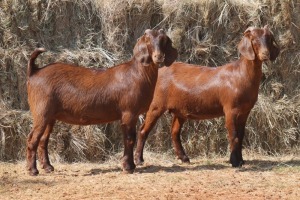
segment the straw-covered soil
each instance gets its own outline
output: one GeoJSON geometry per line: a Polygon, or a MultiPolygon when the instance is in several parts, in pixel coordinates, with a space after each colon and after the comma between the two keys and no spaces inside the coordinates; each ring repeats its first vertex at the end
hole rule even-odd
{"type": "Polygon", "coordinates": [[[38,177],[31,177],[25,173],[25,162],[9,163],[0,163],[0,192],[2,200],[19,199],[25,200],[46,199],[99,199],[130,200],[139,199],[143,200],[148,199],[164,199],[169,200],[174,199],[187,199],[191,200],[200,199],[249,199],[253,200],[260,199],[284,200],[282,199],[294,200],[299,199],[300,193],[300,157],[291,156],[279,157],[266,157],[251,155],[246,155],[247,163],[243,168],[239,169],[231,168],[226,158],[196,158],[192,159],[192,165],[180,164],[168,156],[150,153],[146,153],[146,157],[147,161],[144,166],[139,166],[134,174],[123,174],[120,170],[118,156],[112,158],[108,161],[100,164],[92,163],[76,163],[70,164],[54,163],[56,171],[50,174],[41,173],[38,177]]]}
{"type": "MultiPolygon", "coordinates": [[[[300,4],[298,0],[228,0],[224,1],[210,0],[108,0],[104,1],[92,0],[1,0],[0,6],[0,160],[9,161],[24,159],[26,139],[32,125],[31,118],[27,102],[26,83],[26,66],[29,55],[37,47],[45,47],[49,51],[39,57],[37,61],[40,66],[57,61],[72,63],[88,67],[99,68],[109,67],[127,60],[131,57],[134,44],[147,28],[164,28],[179,52],[178,61],[187,62],[214,67],[238,59],[237,45],[247,27],[252,26],[262,27],[268,23],[282,51],[274,63],[263,64],[263,74],[258,100],[248,119],[244,144],[245,148],[263,154],[282,154],[299,152],[300,120],[300,33],[300,4]]],[[[110,155],[121,151],[123,146],[118,122],[103,125],[82,127],[57,123],[50,139],[50,156],[53,161],[97,161],[107,159],[110,155]]],[[[183,128],[183,144],[189,155],[198,156],[227,155],[228,147],[224,118],[214,120],[196,121],[188,121],[183,128]]],[[[147,148],[157,152],[166,152],[172,149],[169,132],[170,115],[166,114],[159,120],[148,141],[147,148]]]]}

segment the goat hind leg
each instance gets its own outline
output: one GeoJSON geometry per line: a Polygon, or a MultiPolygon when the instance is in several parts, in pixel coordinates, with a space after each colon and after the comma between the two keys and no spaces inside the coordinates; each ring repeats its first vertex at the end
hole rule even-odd
{"type": "Polygon", "coordinates": [[[45,171],[46,173],[50,173],[50,172],[54,171],[54,168],[50,163],[48,151],[48,144],[51,131],[52,132],[55,121],[48,123],[45,131],[40,140],[38,147],[38,156],[40,163],[42,167],[45,171]]]}
{"type": "Polygon", "coordinates": [[[183,125],[185,121],[183,118],[179,118],[174,115],[172,123],[172,140],[175,150],[177,157],[184,163],[190,163],[190,161],[183,148],[182,143],[180,137],[180,132],[183,125]]]}
{"type": "Polygon", "coordinates": [[[35,124],[32,130],[28,136],[27,143],[27,168],[29,172],[29,174],[34,176],[37,175],[38,175],[39,171],[37,170],[36,161],[36,157],[37,149],[40,139],[44,132],[46,128],[46,125],[44,124],[35,124]]]}
{"type": "Polygon", "coordinates": [[[143,152],[146,140],[149,134],[153,127],[156,123],[158,119],[162,114],[165,111],[161,110],[155,109],[150,108],[146,115],[146,118],[144,123],[142,124],[140,129],[138,133],[138,138],[137,145],[135,153],[135,162],[137,165],[141,165],[144,163],[143,152]]]}

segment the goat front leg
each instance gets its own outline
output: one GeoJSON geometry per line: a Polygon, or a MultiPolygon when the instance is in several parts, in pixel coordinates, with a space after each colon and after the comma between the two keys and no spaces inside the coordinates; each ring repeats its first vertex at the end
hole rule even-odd
{"type": "Polygon", "coordinates": [[[246,115],[226,114],[226,126],[228,133],[228,138],[230,145],[230,152],[231,150],[230,158],[230,162],[232,165],[232,167],[241,167],[244,163],[244,161],[242,157],[242,145],[245,129],[245,125],[247,118],[248,115],[246,115]]]}
{"type": "Polygon", "coordinates": [[[226,126],[228,133],[228,138],[230,145],[230,162],[232,165],[232,167],[238,167],[242,165],[241,160],[240,162],[239,150],[238,152],[239,141],[237,131],[235,126],[236,116],[237,115],[231,114],[226,114],[226,126]]]}
{"type": "Polygon", "coordinates": [[[242,115],[240,115],[238,116],[236,122],[236,127],[238,135],[237,136],[238,138],[237,151],[238,160],[240,161],[240,165],[246,164],[245,163],[245,162],[242,155],[242,146],[243,140],[245,133],[245,128],[247,119],[250,112],[247,113],[242,115]]]}
{"type": "Polygon", "coordinates": [[[123,133],[124,147],[124,151],[122,167],[123,167],[123,172],[128,173],[133,173],[136,167],[134,163],[133,154],[133,150],[136,140],[136,127],[137,117],[134,117],[130,114],[124,114],[122,118],[122,123],[121,125],[123,133]]]}
{"type": "Polygon", "coordinates": [[[179,118],[174,115],[172,123],[172,140],[175,150],[176,154],[178,158],[179,159],[184,163],[190,163],[190,161],[183,148],[182,143],[180,137],[180,132],[183,125],[185,121],[183,118],[179,118]]]}
{"type": "Polygon", "coordinates": [[[42,167],[45,171],[46,173],[50,173],[50,172],[54,171],[54,168],[50,163],[48,151],[48,145],[50,134],[52,131],[53,127],[55,123],[55,120],[47,125],[46,129],[40,140],[38,147],[38,156],[40,163],[42,167]]]}

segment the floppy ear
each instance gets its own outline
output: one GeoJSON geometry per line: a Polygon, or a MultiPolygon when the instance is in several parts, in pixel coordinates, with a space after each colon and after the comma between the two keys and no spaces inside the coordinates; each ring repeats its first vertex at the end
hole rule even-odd
{"type": "Polygon", "coordinates": [[[273,33],[269,30],[269,26],[267,25],[265,25],[264,28],[266,32],[270,34],[271,38],[270,43],[267,44],[270,54],[270,60],[273,61],[276,59],[280,52],[280,50],[279,46],[274,37],[273,33]]]}
{"type": "Polygon", "coordinates": [[[273,61],[277,58],[280,52],[280,49],[278,44],[275,40],[274,36],[272,34],[270,47],[269,52],[270,50],[270,60],[273,61]]]}
{"type": "Polygon", "coordinates": [[[167,39],[166,45],[164,51],[165,55],[165,59],[164,62],[165,66],[169,66],[177,59],[178,55],[177,49],[173,48],[172,46],[172,42],[170,38],[168,36],[167,39]]]}
{"type": "Polygon", "coordinates": [[[248,35],[251,32],[246,30],[248,32],[245,32],[243,37],[239,44],[238,43],[238,48],[239,52],[249,60],[254,60],[255,58],[255,54],[252,46],[251,41],[248,35]]]}
{"type": "Polygon", "coordinates": [[[145,40],[145,35],[138,39],[137,43],[134,48],[133,52],[134,56],[138,61],[138,62],[142,63],[143,66],[149,66],[151,62],[151,56],[150,56],[146,41],[145,40]]]}

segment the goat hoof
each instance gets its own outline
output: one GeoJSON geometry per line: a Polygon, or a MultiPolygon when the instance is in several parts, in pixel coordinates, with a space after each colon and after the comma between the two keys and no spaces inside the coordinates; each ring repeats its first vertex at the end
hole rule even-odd
{"type": "Polygon", "coordinates": [[[238,161],[234,159],[230,159],[230,162],[233,168],[234,167],[235,168],[240,167],[241,162],[238,161]]]}
{"type": "Polygon", "coordinates": [[[181,163],[185,163],[190,164],[190,160],[186,155],[181,158],[179,159],[183,162],[181,163]]]}
{"type": "Polygon", "coordinates": [[[235,163],[231,165],[233,166],[231,167],[233,167],[235,168],[240,167],[240,165],[235,163]]]}
{"type": "Polygon", "coordinates": [[[231,162],[232,166],[232,167],[237,168],[238,167],[242,167],[242,166],[245,162],[242,160],[238,162],[233,162],[235,163],[231,162]]]}
{"type": "Polygon", "coordinates": [[[230,162],[232,165],[232,167],[243,167],[241,166],[245,163],[240,153],[236,151],[233,151],[230,155],[230,162]]]}
{"type": "Polygon", "coordinates": [[[45,165],[43,168],[46,173],[50,173],[54,171],[54,167],[51,165],[45,165]]]}
{"type": "Polygon", "coordinates": [[[133,174],[134,173],[134,169],[123,169],[123,174],[133,174]]]}
{"type": "Polygon", "coordinates": [[[132,174],[134,171],[136,167],[137,166],[133,163],[130,164],[125,162],[123,164],[123,173],[128,174],[132,174]]]}
{"type": "Polygon", "coordinates": [[[33,169],[29,170],[29,175],[32,176],[37,176],[39,173],[40,172],[36,169],[33,169]]]}
{"type": "Polygon", "coordinates": [[[144,164],[144,160],[142,159],[135,159],[135,164],[140,166],[144,164]]]}

